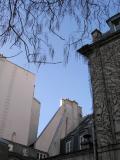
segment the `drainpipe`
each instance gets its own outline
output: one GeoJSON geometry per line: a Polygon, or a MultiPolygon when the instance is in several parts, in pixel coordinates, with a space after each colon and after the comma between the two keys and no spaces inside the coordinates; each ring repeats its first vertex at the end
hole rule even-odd
{"type": "Polygon", "coordinates": [[[96,142],[95,135],[94,122],[93,121],[94,121],[92,117],[92,123],[91,122],[92,127],[92,131],[93,143],[93,148],[94,156],[94,160],[98,160],[97,151],[97,147],[96,142]]]}

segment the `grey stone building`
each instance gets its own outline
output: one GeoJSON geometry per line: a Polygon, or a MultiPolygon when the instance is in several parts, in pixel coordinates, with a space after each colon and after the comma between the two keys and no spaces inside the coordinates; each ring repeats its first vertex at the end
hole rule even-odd
{"type": "Polygon", "coordinates": [[[93,93],[93,100],[94,118],[95,132],[97,143],[96,142],[97,148],[97,159],[100,160],[116,160],[120,159],[120,13],[118,13],[118,14],[114,16],[107,20],[107,23],[110,28],[110,30],[106,33],[102,33],[98,30],[96,29],[92,34],[93,39],[93,43],[89,45],[89,44],[85,45],[77,51],[88,59],[88,60],[91,78],[92,89],[93,93]]]}

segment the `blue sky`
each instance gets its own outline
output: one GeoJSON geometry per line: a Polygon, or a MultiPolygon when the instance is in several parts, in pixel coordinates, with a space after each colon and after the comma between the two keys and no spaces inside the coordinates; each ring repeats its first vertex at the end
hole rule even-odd
{"type": "MultiPolygon", "coordinates": [[[[14,58],[10,59],[8,60],[10,60],[18,65],[23,67],[35,73],[36,75],[36,79],[35,96],[41,103],[40,119],[39,124],[38,134],[40,133],[55,113],[58,109],[60,104],[60,99],[65,98],[69,98],[69,99],[77,101],[80,106],[82,107],[83,113],[85,115],[92,112],[92,103],[89,83],[89,77],[87,64],[82,57],[78,60],[75,56],[75,52],[73,52],[70,59],[68,64],[65,66],[64,64],[50,65],[42,65],[38,70],[36,66],[27,63],[24,53],[14,58]]],[[[0,52],[6,55],[16,54],[19,50],[15,48],[12,50],[9,49],[8,45],[4,46],[6,47],[1,48],[0,52]]]]}
{"type": "MultiPolygon", "coordinates": [[[[64,64],[50,65],[42,65],[39,69],[35,66],[31,64],[28,64],[26,60],[25,54],[24,52],[18,56],[14,58],[10,59],[10,60],[20,66],[24,67],[24,68],[33,72],[36,74],[36,79],[35,96],[41,103],[40,119],[39,124],[38,134],[40,133],[55,113],[58,110],[60,102],[60,99],[65,98],[69,98],[69,99],[77,101],[80,106],[82,107],[83,115],[84,115],[88,114],[92,112],[92,99],[90,91],[90,77],[88,72],[88,68],[87,64],[81,56],[80,59],[76,59],[75,54],[76,50],[72,50],[70,57],[69,62],[66,66],[64,64]]],[[[52,43],[53,43],[55,47],[55,51],[56,55],[57,55],[54,59],[59,61],[63,60],[63,45],[61,41],[56,38],[55,40],[51,35],[52,43]]],[[[19,49],[15,47],[12,49],[10,49],[8,44],[6,45],[0,49],[0,53],[2,53],[7,56],[13,55],[19,52],[19,49]]],[[[61,34],[62,33],[65,37],[65,33],[67,33],[72,30],[72,26],[70,20],[65,22],[64,23],[61,34]]],[[[104,27],[107,29],[109,28],[104,27]]]]}

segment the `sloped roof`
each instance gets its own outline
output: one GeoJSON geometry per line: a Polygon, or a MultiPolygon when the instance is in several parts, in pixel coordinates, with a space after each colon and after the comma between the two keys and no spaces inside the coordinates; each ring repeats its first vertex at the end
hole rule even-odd
{"type": "Polygon", "coordinates": [[[83,130],[84,128],[88,127],[88,125],[92,122],[92,118],[93,116],[94,115],[90,114],[84,117],[83,118],[83,119],[75,129],[67,135],[64,139],[65,139],[70,136],[74,135],[75,132],[79,130],[83,130]]]}

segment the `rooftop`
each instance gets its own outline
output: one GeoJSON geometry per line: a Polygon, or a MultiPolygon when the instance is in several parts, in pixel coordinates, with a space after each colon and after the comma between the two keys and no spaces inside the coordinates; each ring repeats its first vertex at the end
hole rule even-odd
{"type": "Polygon", "coordinates": [[[93,43],[91,44],[87,44],[82,47],[76,51],[78,51],[78,52],[86,57],[88,57],[91,52],[92,52],[94,48],[99,47],[119,37],[120,37],[120,13],[119,13],[115,15],[110,18],[106,21],[110,29],[106,33],[102,33],[100,30],[96,29],[91,33],[93,41],[93,43]]]}

